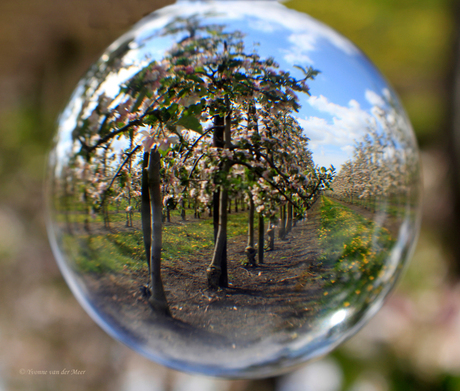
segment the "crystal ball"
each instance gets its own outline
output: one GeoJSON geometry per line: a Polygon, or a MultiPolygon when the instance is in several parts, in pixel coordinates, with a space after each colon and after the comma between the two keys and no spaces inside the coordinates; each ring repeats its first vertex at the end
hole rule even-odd
{"type": "Polygon", "coordinates": [[[393,89],[359,49],[332,29],[310,17],[275,2],[228,1],[182,2],[151,13],[108,48],[79,82],[59,120],[54,148],[50,156],[47,190],[49,203],[49,234],[56,260],[71,290],[90,316],[109,334],[150,359],[178,370],[231,378],[262,377],[281,373],[306,361],[324,355],[353,334],[379,309],[411,254],[419,228],[420,180],[418,149],[409,121],[393,89]]]}

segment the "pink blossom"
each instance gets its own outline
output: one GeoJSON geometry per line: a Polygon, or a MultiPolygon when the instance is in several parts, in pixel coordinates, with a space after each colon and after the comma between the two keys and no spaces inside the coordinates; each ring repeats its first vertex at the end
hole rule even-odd
{"type": "Polygon", "coordinates": [[[263,205],[261,205],[257,207],[256,208],[257,213],[261,213],[263,210],[264,212],[265,206],[263,205]]]}
{"type": "Polygon", "coordinates": [[[153,145],[155,140],[154,137],[150,136],[149,136],[145,138],[142,143],[143,145],[144,151],[149,152],[150,152],[151,149],[153,145]]]}

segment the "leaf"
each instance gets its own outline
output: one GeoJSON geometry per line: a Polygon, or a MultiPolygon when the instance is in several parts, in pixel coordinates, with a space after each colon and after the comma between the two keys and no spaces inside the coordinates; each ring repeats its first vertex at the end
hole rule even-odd
{"type": "Polygon", "coordinates": [[[172,148],[170,148],[163,150],[160,148],[158,150],[159,154],[160,152],[161,157],[165,157],[171,149],[172,148]]]}
{"type": "Polygon", "coordinates": [[[133,109],[132,107],[132,112],[133,112],[137,111],[146,96],[146,90],[144,89],[141,91],[140,91],[139,95],[135,103],[133,109]]]}
{"type": "Polygon", "coordinates": [[[194,116],[183,114],[179,120],[178,119],[177,124],[182,126],[187,129],[193,130],[201,134],[202,134],[202,128],[201,124],[198,119],[194,116]]]}
{"type": "Polygon", "coordinates": [[[308,67],[308,70],[298,65],[294,65],[295,68],[300,69],[305,75],[307,80],[308,79],[312,79],[320,73],[321,72],[312,68],[313,67],[308,67]]]}
{"type": "Polygon", "coordinates": [[[177,112],[178,108],[179,107],[177,103],[173,103],[168,109],[167,107],[167,111],[172,115],[173,115],[177,112]]]}

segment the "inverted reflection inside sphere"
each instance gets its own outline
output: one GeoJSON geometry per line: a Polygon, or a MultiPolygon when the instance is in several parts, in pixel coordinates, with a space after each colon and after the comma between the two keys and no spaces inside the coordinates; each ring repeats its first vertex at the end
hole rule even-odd
{"type": "Polygon", "coordinates": [[[417,150],[411,128],[396,95],[366,58],[348,41],[321,23],[274,2],[182,3],[162,9],[146,18],[111,46],[81,80],[60,119],[55,148],[50,160],[50,237],[62,271],[77,298],[107,332],[152,359],[177,369],[231,377],[266,376],[328,352],[357,329],[374,313],[396,280],[412,246],[418,229],[419,173],[417,150]]]}

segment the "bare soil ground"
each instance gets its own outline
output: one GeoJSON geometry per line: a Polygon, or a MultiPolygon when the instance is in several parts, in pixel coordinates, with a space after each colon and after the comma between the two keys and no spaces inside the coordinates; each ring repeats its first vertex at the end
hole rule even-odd
{"type": "MultiPolygon", "coordinates": [[[[318,245],[318,231],[320,222],[319,201],[309,212],[308,219],[297,223],[285,240],[275,239],[275,250],[265,253],[264,264],[253,267],[245,267],[241,265],[247,240],[244,235],[228,239],[228,263],[229,287],[217,291],[207,290],[206,269],[212,255],[209,250],[198,250],[194,256],[184,260],[177,260],[173,266],[163,266],[163,280],[173,319],[180,324],[222,335],[231,340],[242,340],[253,341],[268,333],[293,330],[308,326],[308,321],[320,310],[319,305],[323,283],[321,276],[325,270],[318,261],[321,251],[318,245]]],[[[127,270],[123,273],[103,275],[83,275],[94,305],[115,318],[123,317],[133,322],[147,322],[154,315],[140,289],[142,285],[147,285],[149,280],[147,271],[135,272],[127,270]]],[[[112,229],[124,229],[120,222],[120,227],[112,229]]]]}

